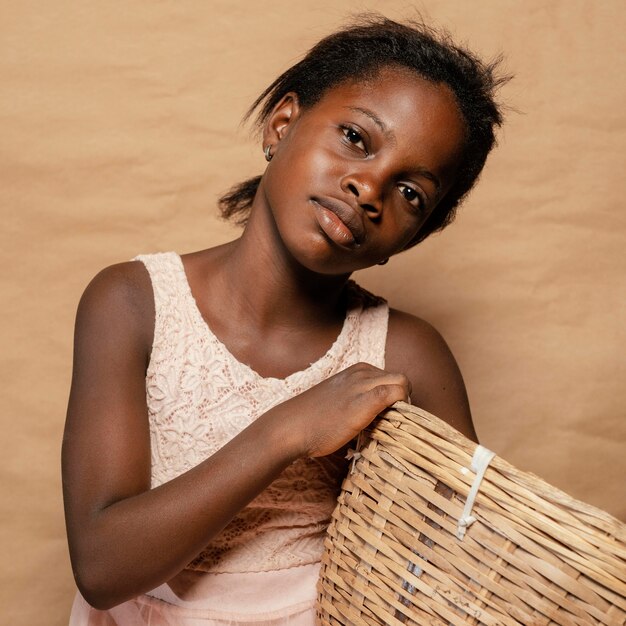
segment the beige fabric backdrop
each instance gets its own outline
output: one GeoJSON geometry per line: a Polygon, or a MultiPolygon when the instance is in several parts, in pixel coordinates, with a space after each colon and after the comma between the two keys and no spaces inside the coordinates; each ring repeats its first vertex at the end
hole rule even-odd
{"type": "MultiPolygon", "coordinates": [[[[2,476],[0,622],[15,625],[65,625],[74,588],[65,543],[59,468],[60,446],[70,374],[73,315],[83,287],[100,268],[142,252],[175,249],[183,253],[233,238],[237,231],[216,218],[215,197],[232,183],[263,169],[261,149],[237,123],[256,93],[352,11],[376,8],[391,17],[412,16],[416,8],[406,1],[320,0],[77,2],[0,3],[0,188],[2,212],[1,269],[3,303],[0,314],[2,395],[0,457],[2,476]]],[[[386,265],[362,274],[358,280],[398,306],[432,321],[448,339],[463,369],[481,442],[523,469],[531,470],[577,497],[626,518],[624,275],[626,270],[624,192],[626,10],[622,0],[439,0],[416,3],[420,10],[487,57],[503,51],[516,78],[501,94],[512,107],[498,150],[490,160],[481,184],[450,229],[386,265]]]]}

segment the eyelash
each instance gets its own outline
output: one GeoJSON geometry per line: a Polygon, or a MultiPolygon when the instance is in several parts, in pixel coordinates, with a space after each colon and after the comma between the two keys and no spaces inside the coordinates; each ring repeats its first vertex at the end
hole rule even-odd
{"type": "Polygon", "coordinates": [[[343,134],[345,141],[351,146],[361,149],[365,155],[365,156],[369,156],[369,152],[366,146],[362,133],[355,129],[353,126],[344,125],[339,127],[343,134]],[[353,141],[349,138],[351,134],[353,140],[355,137],[358,141],[353,141]],[[357,145],[361,143],[361,146],[357,145]]]}
{"type": "Polygon", "coordinates": [[[421,210],[423,209],[424,205],[424,199],[422,194],[416,189],[410,186],[405,183],[400,183],[398,186],[401,194],[406,201],[413,206],[421,210]],[[403,189],[411,190],[416,196],[412,199],[408,199],[401,190],[403,189]],[[414,200],[417,200],[417,204],[415,204],[414,200]]]}

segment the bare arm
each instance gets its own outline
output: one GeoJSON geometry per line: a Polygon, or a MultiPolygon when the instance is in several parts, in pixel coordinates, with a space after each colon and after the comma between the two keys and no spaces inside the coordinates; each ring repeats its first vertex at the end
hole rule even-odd
{"type": "Polygon", "coordinates": [[[404,373],[411,383],[411,395],[412,403],[444,420],[472,440],[478,441],[473,425],[465,386],[458,366],[450,350],[441,335],[428,323],[411,315],[391,309],[387,345],[386,369],[404,373]]]}
{"type": "Polygon", "coordinates": [[[105,609],[162,584],[184,568],[248,502],[264,489],[292,461],[301,456],[319,456],[330,453],[354,437],[379,411],[407,395],[407,379],[360,363],[267,412],[215,454],[191,470],[151,491],[150,486],[150,445],[145,392],[145,373],[152,341],[154,313],[151,288],[145,268],[137,262],[111,267],[97,276],[87,288],[79,306],[76,324],[74,366],[62,456],[64,497],[70,554],[77,584],[87,600],[97,608],[105,609]]]}
{"type": "Polygon", "coordinates": [[[288,445],[280,445],[280,424],[274,419],[259,420],[242,435],[206,462],[172,482],[150,491],[150,446],[145,393],[145,373],[152,337],[153,309],[151,289],[143,266],[129,264],[110,268],[96,277],[84,294],[77,314],[74,369],[63,449],[63,468],[67,526],[71,557],[79,587],[92,604],[104,608],[154,587],[171,577],[200,552],[208,540],[296,457],[288,445]]]}

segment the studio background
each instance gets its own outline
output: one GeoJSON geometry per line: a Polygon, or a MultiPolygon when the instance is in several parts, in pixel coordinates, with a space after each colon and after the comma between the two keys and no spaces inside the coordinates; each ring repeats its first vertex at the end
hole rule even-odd
{"type": "Polygon", "coordinates": [[[0,196],[2,215],[0,247],[0,373],[1,377],[0,622],[15,626],[66,625],[74,589],[66,545],[61,493],[60,448],[71,370],[73,320],[79,297],[89,280],[103,267],[143,252],[196,250],[236,238],[238,230],[217,218],[216,198],[233,183],[264,170],[262,150],[238,121],[258,93],[320,38],[338,26],[351,11],[378,10],[392,18],[413,17],[418,10],[485,57],[506,54],[506,69],[517,76],[500,94],[512,109],[481,181],[450,228],[384,266],[357,275],[360,284],[388,298],[392,305],[428,319],[444,334],[463,370],[480,441],[523,470],[530,470],[577,497],[626,519],[625,333],[626,223],[624,205],[626,6],[619,0],[440,0],[430,2],[305,0],[112,2],[0,2],[0,196]]]}

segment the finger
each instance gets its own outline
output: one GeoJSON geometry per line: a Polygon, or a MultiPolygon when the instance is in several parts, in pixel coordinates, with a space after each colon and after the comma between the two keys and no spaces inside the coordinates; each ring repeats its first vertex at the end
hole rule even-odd
{"type": "Polygon", "coordinates": [[[339,375],[344,374],[357,378],[370,378],[386,374],[386,371],[366,362],[357,362],[339,373],[339,375]]]}
{"type": "Polygon", "coordinates": [[[408,389],[405,384],[391,383],[386,384],[381,384],[374,387],[367,394],[368,399],[371,403],[372,410],[377,414],[398,401],[406,401],[408,394],[408,389]]]}
{"type": "Polygon", "coordinates": [[[411,391],[411,384],[409,380],[405,375],[401,373],[384,372],[373,379],[374,385],[396,385],[401,387],[405,390],[404,399],[410,395],[411,391]]]}
{"type": "Polygon", "coordinates": [[[405,391],[403,397],[399,399],[405,402],[411,403],[411,399],[412,387],[410,380],[403,374],[399,373],[393,373],[387,372],[385,377],[380,380],[385,384],[393,384],[400,385],[405,391]]]}

